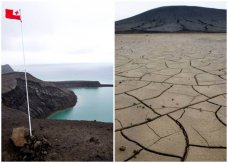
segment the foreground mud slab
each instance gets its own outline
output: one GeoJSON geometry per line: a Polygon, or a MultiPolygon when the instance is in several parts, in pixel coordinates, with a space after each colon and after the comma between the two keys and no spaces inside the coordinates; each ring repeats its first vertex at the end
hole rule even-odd
{"type": "Polygon", "coordinates": [[[124,34],[116,35],[116,82],[115,95],[116,100],[115,135],[116,161],[226,161],[226,34],[190,34],[124,34]]]}

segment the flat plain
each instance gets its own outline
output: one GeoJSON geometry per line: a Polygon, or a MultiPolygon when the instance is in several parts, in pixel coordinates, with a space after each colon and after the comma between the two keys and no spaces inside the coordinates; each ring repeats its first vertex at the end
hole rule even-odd
{"type": "Polygon", "coordinates": [[[157,34],[116,34],[116,45],[115,80],[116,84],[115,91],[115,156],[116,161],[226,161],[226,34],[222,33],[185,33],[163,34],[159,33],[157,34]]]}

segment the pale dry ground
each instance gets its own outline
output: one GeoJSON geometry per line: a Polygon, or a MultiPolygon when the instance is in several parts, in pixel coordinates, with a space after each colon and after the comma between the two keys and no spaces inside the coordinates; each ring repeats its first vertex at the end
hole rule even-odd
{"type": "Polygon", "coordinates": [[[116,35],[116,79],[115,97],[116,101],[115,106],[116,124],[115,133],[116,161],[226,161],[226,34],[190,34],[128,34],[116,35]]]}

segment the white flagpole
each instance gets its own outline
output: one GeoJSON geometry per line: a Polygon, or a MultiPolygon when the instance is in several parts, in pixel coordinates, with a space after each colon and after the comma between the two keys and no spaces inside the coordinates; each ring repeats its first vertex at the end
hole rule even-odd
{"type": "Polygon", "coordinates": [[[29,126],[30,136],[32,136],[31,121],[30,114],[29,99],[28,91],[27,76],[26,64],[25,60],[24,45],[23,36],[22,21],[22,17],[21,10],[19,10],[20,12],[21,21],[20,19],[21,23],[21,29],[22,43],[23,58],[24,61],[25,77],[26,93],[27,101],[28,112],[29,126]]]}

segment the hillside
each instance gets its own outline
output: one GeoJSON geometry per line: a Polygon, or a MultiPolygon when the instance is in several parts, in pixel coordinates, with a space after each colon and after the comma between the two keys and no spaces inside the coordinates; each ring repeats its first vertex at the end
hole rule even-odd
{"type": "Polygon", "coordinates": [[[14,70],[9,66],[11,65],[6,64],[1,66],[2,70],[2,74],[5,74],[14,72],[14,70]]]}
{"type": "MultiPolygon", "coordinates": [[[[63,109],[71,107],[75,105],[77,101],[77,97],[72,91],[65,88],[59,88],[52,83],[43,81],[38,79],[27,73],[28,85],[30,101],[30,106],[31,116],[35,118],[45,118],[52,113],[63,109]]],[[[2,102],[5,106],[22,111],[22,112],[27,113],[27,108],[25,87],[24,72],[15,72],[2,75],[2,102]]]]}
{"type": "Polygon", "coordinates": [[[198,7],[192,6],[169,6],[165,7],[162,7],[150,10],[132,17],[115,22],[115,33],[146,33],[167,32],[222,32],[226,32],[226,10],[209,8],[198,7]]]}

